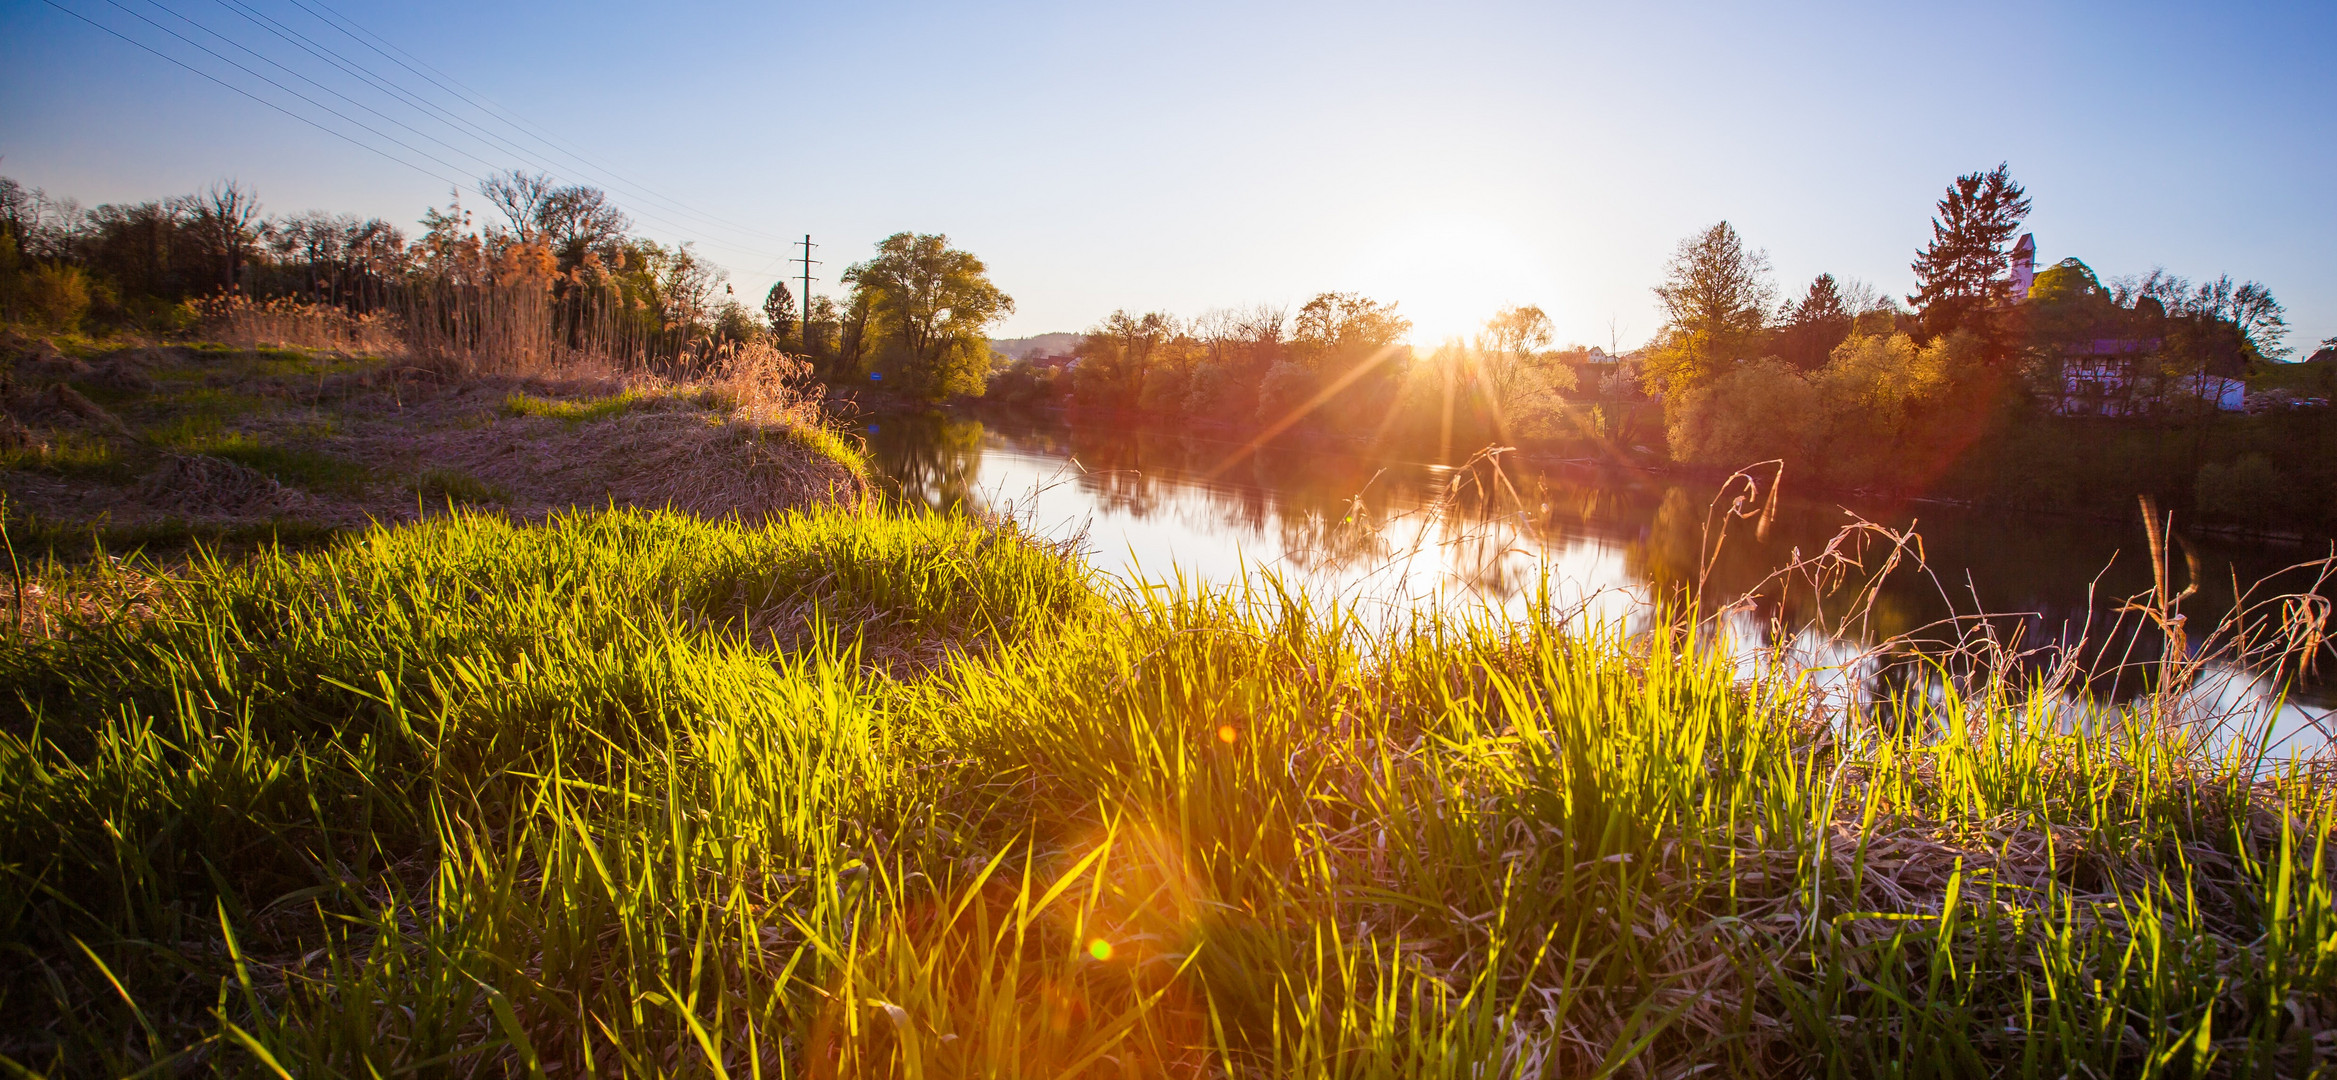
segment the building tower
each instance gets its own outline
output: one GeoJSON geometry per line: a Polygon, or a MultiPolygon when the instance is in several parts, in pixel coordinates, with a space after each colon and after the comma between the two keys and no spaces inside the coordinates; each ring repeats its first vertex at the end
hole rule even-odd
{"type": "Polygon", "coordinates": [[[2012,302],[2018,304],[2026,301],[2034,284],[2036,249],[2033,232],[2021,235],[2012,252],[2010,263],[2010,290],[2012,302]]]}

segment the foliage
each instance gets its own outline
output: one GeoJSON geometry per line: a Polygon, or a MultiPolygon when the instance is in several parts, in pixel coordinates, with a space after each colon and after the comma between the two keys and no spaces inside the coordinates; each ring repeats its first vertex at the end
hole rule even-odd
{"type": "Polygon", "coordinates": [[[106,561],[42,584],[89,601],[69,627],[0,645],[0,678],[19,691],[0,739],[0,914],[23,965],[0,1048],[18,1069],[62,1076],[203,1070],[293,1075],[698,1073],[765,1076],[1646,1075],[2288,1075],[2308,1070],[2337,996],[2337,913],[2325,852],[2337,811],[2318,772],[2224,757],[2131,709],[2070,726],[2013,686],[1909,695],[1840,715],[1804,680],[1746,677],[1732,656],[1677,628],[1629,637],[1435,616],[1389,636],[1284,591],[1102,593],[1080,565],[1010,529],[957,518],[820,511],[755,529],[638,511],[564,516],[534,527],[471,512],[158,582],[106,561]]]}
{"type": "Polygon", "coordinates": [[[25,288],[25,306],[37,324],[55,330],[70,332],[78,330],[91,301],[91,290],[87,277],[79,267],[65,264],[46,264],[31,269],[25,288]]]}
{"type": "Polygon", "coordinates": [[[1077,364],[1073,372],[1073,399],[1085,408],[1111,410],[1136,409],[1156,360],[1182,331],[1176,318],[1160,311],[1136,315],[1123,309],[1115,312],[1083,335],[1073,349],[1077,364]]]}
{"type": "Polygon", "coordinates": [[[1780,357],[1796,367],[1807,370],[1823,366],[1833,349],[1853,333],[1856,313],[1844,302],[1833,274],[1819,274],[1802,298],[1787,304],[1781,315],[1777,346],[1780,357]]]}
{"type": "Polygon", "coordinates": [[[1668,315],[1659,345],[1650,348],[1646,371],[1653,388],[1671,401],[1721,376],[1732,362],[1744,358],[1766,326],[1774,292],[1765,251],[1747,250],[1731,223],[1724,220],[1681,242],[1667,266],[1665,282],[1653,289],[1668,315]]]}
{"type": "Polygon", "coordinates": [[[843,279],[854,286],[856,301],[865,301],[871,354],[911,393],[934,401],[956,394],[980,394],[991,363],[984,329],[1013,310],[1013,300],[989,281],[983,261],[969,253],[949,248],[946,235],[897,233],[879,244],[876,257],[848,268],[843,279]]]}
{"type": "Polygon", "coordinates": [[[762,305],[764,319],[772,334],[784,343],[796,337],[797,312],[793,297],[784,282],[776,282],[767,293],[762,305]]]}
{"type": "Polygon", "coordinates": [[[1919,290],[1907,299],[1918,311],[1928,334],[1944,334],[1960,328],[1992,335],[1991,309],[2008,300],[2010,246],[2031,205],[2022,187],[2010,178],[2008,165],[2001,164],[1991,171],[1959,175],[1937,205],[1938,216],[1932,220],[1932,240],[1912,264],[1919,290]]]}
{"type": "Polygon", "coordinates": [[[1956,414],[1955,385],[1982,366],[1980,345],[1974,334],[1956,334],[1921,346],[1905,333],[1852,337],[1836,347],[1823,368],[1805,373],[1777,359],[1747,363],[1689,394],[1671,421],[1668,439],[1677,459],[1731,471],[1763,460],[1782,459],[1798,474],[1845,486],[1899,486],[1925,477],[1909,475],[1931,461],[1929,452],[1943,432],[1969,420],[1956,414]]]}
{"type": "Polygon", "coordinates": [[[2261,453],[2249,453],[2228,464],[2210,463],[2201,467],[2195,485],[2195,506],[2198,512],[2214,518],[2258,524],[2280,522],[2285,516],[2283,511],[2290,498],[2291,486],[2285,483],[2268,457],[2261,453]]]}
{"type": "Polygon", "coordinates": [[[1817,387],[1782,361],[1762,360],[1741,365],[1705,385],[1688,390],[1669,420],[1667,431],[1671,451],[1680,461],[1733,469],[1772,459],[1785,459],[1792,465],[1806,464],[1828,414],[1817,387]]]}

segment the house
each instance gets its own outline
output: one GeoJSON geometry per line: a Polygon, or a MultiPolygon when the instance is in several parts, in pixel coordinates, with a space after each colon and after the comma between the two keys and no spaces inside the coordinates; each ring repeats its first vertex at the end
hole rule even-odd
{"type": "Polygon", "coordinates": [[[2156,300],[2144,298],[2130,308],[2118,306],[2081,260],[2066,259],[2040,274],[2035,269],[2036,246],[2033,234],[2022,235],[2011,258],[2011,295],[2015,304],[2023,305],[2043,384],[2039,389],[2050,410],[2062,416],[2138,416],[2173,408],[2202,406],[2221,411],[2245,410],[2244,356],[2234,348],[2218,347],[2193,316],[2170,317],[2156,300]]]}

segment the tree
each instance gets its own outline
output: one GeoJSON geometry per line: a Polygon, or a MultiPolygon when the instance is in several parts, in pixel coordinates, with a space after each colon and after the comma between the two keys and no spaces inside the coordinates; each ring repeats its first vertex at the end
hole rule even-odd
{"type": "Polygon", "coordinates": [[[764,299],[762,311],[773,335],[780,341],[786,341],[794,335],[796,313],[794,301],[784,282],[775,283],[764,299]]]}
{"type": "Polygon", "coordinates": [[[232,292],[238,290],[249,249],[258,236],[259,204],[253,194],[235,181],[231,180],[215,186],[203,196],[197,219],[198,232],[219,262],[223,290],[232,292]]]}
{"type": "Polygon", "coordinates": [[[2031,205],[2022,187],[2010,178],[2007,163],[1992,170],[1958,176],[1937,204],[1938,214],[1932,221],[1933,239],[1912,264],[1919,290],[1907,299],[1919,311],[1926,334],[1944,334],[1960,328],[1974,329],[1990,342],[1990,361],[2001,360],[2006,349],[1989,311],[2009,300],[2009,248],[2031,205]]]}
{"type": "Polygon", "coordinates": [[[538,236],[555,254],[563,271],[571,271],[584,263],[588,254],[603,253],[604,258],[615,251],[632,225],[600,189],[582,185],[568,185],[550,191],[536,210],[538,236]]]}
{"type": "Polygon", "coordinates": [[[1074,391],[1080,404],[1092,408],[1117,409],[1137,407],[1148,375],[1164,346],[1181,332],[1176,317],[1158,311],[1137,316],[1123,309],[1116,311],[1082,335],[1074,350],[1079,362],[1074,375],[1074,391]]]}
{"type": "Polygon", "coordinates": [[[1295,422],[1292,406],[1325,408],[1332,422],[1358,423],[1377,422],[1383,417],[1375,414],[1388,405],[1409,356],[1401,341],[1411,328],[1410,321],[1398,315],[1396,303],[1382,303],[1351,293],[1320,293],[1303,306],[1295,318],[1288,358],[1301,372],[1268,378],[1273,393],[1261,392],[1261,409],[1281,410],[1267,420],[1276,423],[1295,422]],[[1290,399],[1303,390],[1309,395],[1297,403],[1290,399]]]}
{"type": "Polygon", "coordinates": [[[539,238],[543,210],[555,188],[549,177],[543,173],[527,174],[515,168],[479,180],[478,192],[504,214],[521,242],[531,242],[539,238]]]}
{"type": "Polygon", "coordinates": [[[1833,348],[1849,336],[1854,324],[1855,313],[1846,302],[1832,274],[1820,274],[1811,284],[1804,297],[1785,306],[1779,344],[1781,356],[1798,369],[1811,370],[1824,366],[1833,348]]]}
{"type": "Polygon", "coordinates": [[[1649,355],[1648,374],[1668,399],[1680,391],[1705,384],[1722,373],[1724,362],[1741,358],[1763,329],[1776,291],[1768,279],[1769,265],[1765,252],[1746,249],[1739,233],[1725,220],[1681,242],[1668,265],[1666,282],[1653,290],[1666,309],[1665,343],[1649,355]]]}
{"type": "Polygon", "coordinates": [[[1480,375],[1496,403],[1506,402],[1514,396],[1530,374],[1536,362],[1550,347],[1553,332],[1549,317],[1536,305],[1505,307],[1488,321],[1478,342],[1480,375]]]}
{"type": "Polygon", "coordinates": [[[2200,285],[2184,307],[2184,312],[2233,323],[2251,348],[2263,357],[2285,356],[2290,351],[2281,344],[2287,333],[2285,310],[2264,284],[2252,281],[2236,286],[2228,274],[2213,281],[2200,285]]]}
{"type": "Polygon", "coordinates": [[[1319,373],[1333,376],[1344,374],[1352,365],[1383,359],[1385,354],[1411,329],[1410,321],[1398,315],[1396,303],[1379,303],[1355,293],[1321,293],[1302,307],[1293,325],[1293,347],[1299,360],[1319,373]]]}
{"type": "Polygon", "coordinates": [[[851,266],[842,277],[866,303],[874,356],[893,370],[910,392],[934,401],[958,393],[980,393],[990,361],[985,328],[1013,310],[1013,300],[989,280],[985,265],[973,254],[949,247],[946,235],[900,232],[880,243],[875,258],[851,266]]]}

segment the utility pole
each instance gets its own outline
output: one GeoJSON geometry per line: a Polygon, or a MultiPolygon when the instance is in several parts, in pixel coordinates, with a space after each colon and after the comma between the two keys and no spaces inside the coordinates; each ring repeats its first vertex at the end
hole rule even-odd
{"type": "Polygon", "coordinates": [[[801,311],[799,320],[805,328],[805,339],[807,343],[812,304],[811,287],[812,280],[811,267],[821,263],[810,258],[812,249],[818,245],[812,243],[809,234],[805,234],[803,240],[791,246],[799,246],[803,252],[802,257],[788,260],[801,263],[803,267],[802,276],[801,311]]]}

